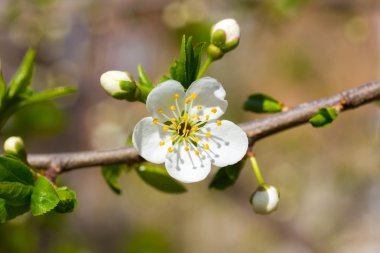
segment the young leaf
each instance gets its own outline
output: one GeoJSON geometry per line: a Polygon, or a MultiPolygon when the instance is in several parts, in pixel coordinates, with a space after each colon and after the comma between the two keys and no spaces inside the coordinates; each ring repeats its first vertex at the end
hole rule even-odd
{"type": "Polygon", "coordinates": [[[76,88],[67,86],[65,87],[59,87],[48,89],[32,95],[18,104],[17,107],[19,108],[27,106],[35,103],[48,101],[53,99],[71,94],[75,92],[76,92],[76,88]]]}
{"type": "Polygon", "coordinates": [[[56,191],[59,197],[59,202],[57,206],[56,206],[54,210],[57,212],[62,213],[66,213],[73,212],[74,210],[77,206],[77,202],[76,193],[72,190],[66,187],[61,187],[56,190],[56,191]]]}
{"type": "Polygon", "coordinates": [[[141,178],[145,182],[158,190],[169,193],[181,193],[186,192],[186,188],[182,185],[169,176],[166,170],[159,166],[151,164],[145,163],[141,165],[136,169],[136,170],[138,174],[141,178]]]}
{"type": "Polygon", "coordinates": [[[3,77],[2,68],[1,61],[0,64],[0,110],[2,107],[3,101],[6,91],[6,84],[3,77]]]}
{"type": "Polygon", "coordinates": [[[5,199],[9,205],[16,206],[21,206],[26,205],[30,203],[30,199],[33,189],[33,187],[29,185],[25,185],[21,183],[15,182],[0,182],[0,198],[5,199]]]}
{"type": "Polygon", "coordinates": [[[149,87],[154,88],[154,86],[152,82],[150,80],[142,66],[143,65],[138,65],[137,68],[138,72],[138,76],[139,82],[141,85],[149,87]]]}
{"type": "Polygon", "coordinates": [[[7,219],[7,212],[6,208],[5,204],[6,206],[6,202],[5,200],[0,198],[0,224],[3,223],[5,223],[7,219]]]}
{"type": "Polygon", "coordinates": [[[34,182],[33,175],[30,168],[25,164],[18,160],[8,157],[0,156],[0,182],[4,181],[9,182],[19,182],[26,185],[32,185],[33,187],[34,182]]]}
{"type": "Polygon", "coordinates": [[[313,116],[309,121],[312,125],[313,127],[318,128],[326,127],[330,125],[336,118],[338,114],[337,110],[335,108],[331,107],[327,108],[322,108],[315,114],[313,116]]]}
{"type": "Polygon", "coordinates": [[[215,189],[219,190],[223,190],[233,185],[236,181],[237,180],[244,165],[244,161],[242,160],[238,162],[238,163],[224,167],[220,168],[219,170],[214,177],[209,186],[210,189],[214,188],[215,189]]]}
{"type": "Polygon", "coordinates": [[[187,89],[193,81],[195,81],[198,74],[201,62],[203,50],[205,43],[200,43],[194,48],[192,42],[192,37],[186,38],[185,34],[182,39],[179,59],[172,64],[170,68],[170,75],[172,79],[176,80],[182,84],[187,89]]]}
{"type": "Polygon", "coordinates": [[[245,102],[244,105],[244,110],[245,110],[257,113],[271,113],[278,112],[282,111],[283,106],[280,102],[273,98],[265,94],[263,94],[257,93],[259,94],[254,94],[250,96],[249,97],[245,102]]]}
{"type": "Polygon", "coordinates": [[[23,61],[10,82],[8,93],[8,98],[12,98],[21,94],[26,90],[29,85],[30,85],[34,69],[35,51],[34,49],[29,49],[25,55],[23,61]]]}
{"type": "Polygon", "coordinates": [[[60,201],[60,199],[56,191],[51,183],[46,177],[42,176],[41,176],[37,178],[33,192],[31,196],[31,211],[34,216],[36,216],[44,214],[52,210],[57,206],[60,201]]]}
{"type": "Polygon", "coordinates": [[[122,165],[111,165],[107,166],[102,166],[101,169],[102,174],[107,184],[108,184],[112,191],[116,193],[117,194],[121,194],[121,189],[117,181],[121,174],[124,169],[124,166],[122,165]]]}

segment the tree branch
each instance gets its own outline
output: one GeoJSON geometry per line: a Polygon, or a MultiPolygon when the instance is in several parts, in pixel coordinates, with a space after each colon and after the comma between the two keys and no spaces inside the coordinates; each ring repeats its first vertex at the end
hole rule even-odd
{"type": "MultiPolygon", "coordinates": [[[[262,119],[255,120],[240,124],[242,128],[247,134],[250,140],[251,145],[261,139],[271,135],[300,125],[308,122],[311,117],[322,107],[342,106],[342,111],[355,108],[380,98],[380,79],[340,93],[333,96],[301,104],[281,113],[277,113],[262,119]]],[[[67,153],[47,154],[28,154],[28,161],[33,168],[46,169],[53,165],[60,167],[60,172],[65,172],[75,169],[96,166],[127,163],[132,164],[144,161],[138,154],[134,148],[120,148],[116,149],[67,153]]]]}

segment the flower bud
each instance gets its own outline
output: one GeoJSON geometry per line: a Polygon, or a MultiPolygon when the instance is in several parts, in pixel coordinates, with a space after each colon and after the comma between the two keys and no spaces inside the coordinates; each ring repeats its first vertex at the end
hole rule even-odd
{"type": "Polygon", "coordinates": [[[210,44],[207,49],[207,53],[209,57],[213,60],[217,60],[223,57],[224,53],[221,49],[213,44],[210,44]]]}
{"type": "Polygon", "coordinates": [[[125,99],[129,101],[135,101],[138,97],[136,93],[138,92],[137,86],[131,75],[127,72],[117,71],[109,71],[102,74],[100,78],[101,85],[106,92],[113,97],[117,99],[125,99]]]}
{"type": "Polygon", "coordinates": [[[274,186],[268,185],[260,185],[257,189],[252,195],[250,200],[251,204],[252,205],[255,212],[259,214],[269,214],[277,209],[279,201],[279,194],[277,190],[274,186]]]}
{"type": "Polygon", "coordinates": [[[220,48],[225,52],[227,52],[235,48],[239,44],[240,36],[240,28],[236,20],[232,19],[223,19],[217,23],[212,27],[211,34],[211,43],[220,48]]]}
{"type": "Polygon", "coordinates": [[[24,160],[26,159],[26,153],[23,140],[21,139],[23,138],[12,136],[14,137],[9,137],[4,143],[4,150],[7,155],[12,155],[24,160]]]}

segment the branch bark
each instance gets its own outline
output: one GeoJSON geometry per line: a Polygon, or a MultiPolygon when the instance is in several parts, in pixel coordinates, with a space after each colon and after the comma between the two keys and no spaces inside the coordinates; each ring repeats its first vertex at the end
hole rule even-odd
{"type": "MultiPolygon", "coordinates": [[[[284,112],[274,114],[265,118],[251,121],[240,124],[243,130],[246,131],[252,145],[259,140],[274,134],[300,125],[308,122],[311,117],[321,108],[342,105],[342,111],[356,108],[378,99],[380,99],[380,80],[376,80],[340,93],[333,96],[320,99],[301,104],[290,109],[284,112]]],[[[144,161],[138,154],[134,148],[120,148],[116,149],[78,152],[67,153],[45,154],[28,154],[28,162],[33,168],[46,169],[53,165],[60,167],[60,172],[66,172],[75,169],[96,166],[108,165],[125,163],[132,164],[144,161]]]]}

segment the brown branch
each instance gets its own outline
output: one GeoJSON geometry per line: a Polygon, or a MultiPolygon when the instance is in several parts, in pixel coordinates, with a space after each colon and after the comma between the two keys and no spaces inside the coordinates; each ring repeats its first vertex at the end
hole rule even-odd
{"type": "MultiPolygon", "coordinates": [[[[282,131],[307,123],[310,118],[321,108],[326,107],[339,106],[343,111],[361,106],[380,98],[380,79],[343,92],[333,96],[301,104],[290,109],[285,112],[277,113],[262,119],[255,120],[240,124],[242,128],[247,134],[250,139],[250,143],[252,144],[261,139],[282,131]]],[[[28,161],[33,168],[47,169],[53,165],[59,167],[61,172],[69,171],[75,169],[96,166],[126,163],[131,164],[143,161],[134,148],[121,148],[117,149],[79,152],[50,154],[32,154],[28,155],[28,161]]]]}

